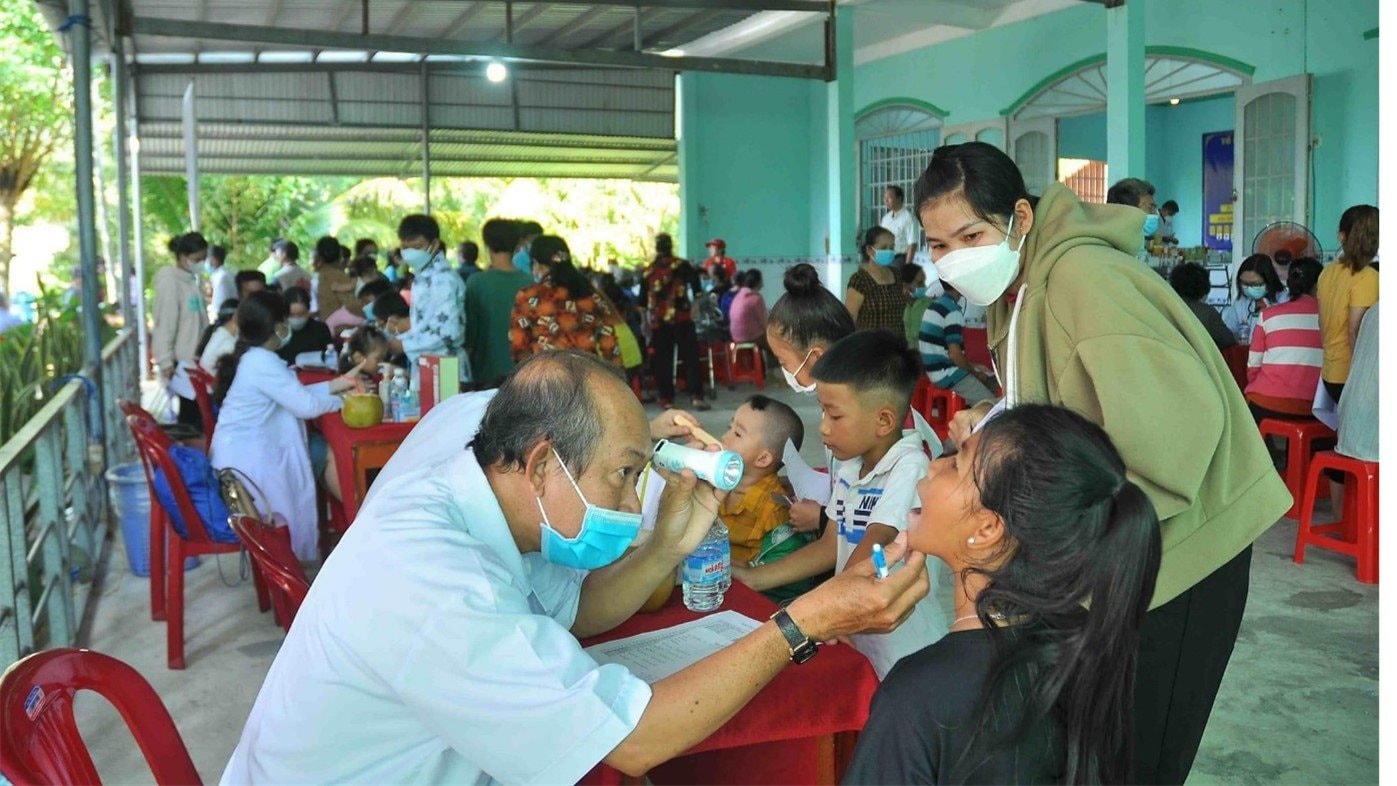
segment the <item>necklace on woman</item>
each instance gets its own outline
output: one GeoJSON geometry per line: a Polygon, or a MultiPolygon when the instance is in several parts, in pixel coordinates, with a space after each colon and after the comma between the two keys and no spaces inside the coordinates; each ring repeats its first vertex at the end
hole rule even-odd
{"type": "Polygon", "coordinates": [[[961,622],[978,618],[978,614],[972,614],[955,619],[952,623],[950,627],[953,627],[961,622]]]}

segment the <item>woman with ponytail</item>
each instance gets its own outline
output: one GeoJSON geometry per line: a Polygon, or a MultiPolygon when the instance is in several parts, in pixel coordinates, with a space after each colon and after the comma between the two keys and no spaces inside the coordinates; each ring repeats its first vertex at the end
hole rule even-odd
{"type": "Polygon", "coordinates": [[[955,620],[945,638],[900,661],[880,686],[844,783],[1036,783],[1091,784],[1132,782],[1135,677],[1140,628],[1154,590],[1161,550],[1158,520],[1145,492],[1127,477],[1123,461],[1103,429],[1067,409],[1027,404],[1004,412],[962,446],[960,453],[935,460],[917,487],[922,509],[909,517],[907,547],[944,560],[954,578],[955,620]]]}
{"type": "Polygon", "coordinates": [[[342,400],[334,394],[355,387],[362,364],[330,382],[304,386],[275,352],[290,340],[292,333],[286,301],[275,292],[261,291],[249,294],[239,305],[235,317],[239,334],[233,352],[218,360],[214,401],[220,408],[209,458],[216,469],[235,468],[249,479],[262,491],[263,516],[277,513],[286,519],[295,553],[303,561],[313,561],[318,555],[315,482],[321,477],[328,492],[337,499],[341,496],[333,461],[318,435],[309,447],[304,421],[342,408],[342,400]]]}
{"type": "MultiPolygon", "coordinates": [[[[1164,549],[1151,610],[1141,631],[1136,704],[1136,771],[1125,780],[1142,784],[1182,784],[1189,773],[1239,631],[1248,593],[1252,542],[1283,515],[1292,502],[1261,440],[1241,392],[1207,329],[1161,277],[1137,261],[1146,214],[1133,206],[1084,204],[1064,184],[1051,183],[1039,198],[1029,195],[1017,165],[1001,150],[982,142],[939,147],[915,187],[914,202],[938,277],[973,304],[985,306],[988,340],[1008,404],[1041,403],[1069,408],[1102,427],[1119,451],[1133,481],[1147,494],[1158,515],[1164,549]]],[[[957,414],[948,429],[953,442],[960,445],[996,403],[987,402],[957,414]]]]}

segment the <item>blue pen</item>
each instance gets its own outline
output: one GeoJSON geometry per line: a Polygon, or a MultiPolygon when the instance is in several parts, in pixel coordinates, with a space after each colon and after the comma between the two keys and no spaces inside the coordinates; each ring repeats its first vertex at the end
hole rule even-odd
{"type": "Polygon", "coordinates": [[[889,574],[887,563],[881,545],[875,543],[872,547],[872,560],[874,565],[877,578],[881,580],[886,579],[889,574]]]}

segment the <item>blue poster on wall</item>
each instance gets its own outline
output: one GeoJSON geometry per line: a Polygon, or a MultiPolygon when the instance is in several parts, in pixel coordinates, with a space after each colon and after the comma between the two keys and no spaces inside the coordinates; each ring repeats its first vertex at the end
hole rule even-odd
{"type": "Polygon", "coordinates": [[[1211,249],[1231,252],[1234,223],[1234,158],[1233,131],[1205,133],[1202,138],[1203,146],[1203,207],[1202,216],[1204,245],[1211,249]]]}

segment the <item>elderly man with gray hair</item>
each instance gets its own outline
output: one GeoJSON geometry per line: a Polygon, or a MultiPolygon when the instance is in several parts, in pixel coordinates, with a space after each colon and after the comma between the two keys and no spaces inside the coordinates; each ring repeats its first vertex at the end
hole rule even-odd
{"type": "Polygon", "coordinates": [[[424,417],[378,479],[357,518],[315,581],[268,675],[223,778],[224,783],[388,782],[574,783],[601,761],[636,776],[696,745],[730,718],[791,661],[803,662],[816,653],[815,643],[859,632],[892,630],[928,590],[923,556],[893,545],[888,560],[906,559],[905,568],[880,581],[870,563],[854,567],[801,598],[738,642],[651,686],[618,664],[598,665],[577,640],[607,631],[631,616],[707,534],[723,494],[686,472],[669,475],[652,536],[626,555],[641,522],[635,483],[650,457],[654,430],[674,437],[673,421],[647,424],[642,408],[617,371],[593,355],[556,351],[532,355],[495,392],[455,396],[424,417]]]}

